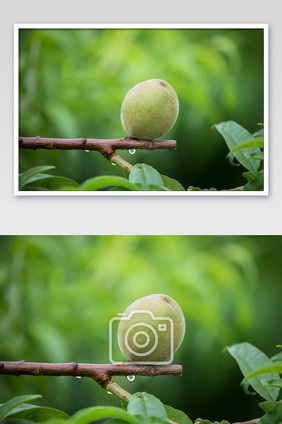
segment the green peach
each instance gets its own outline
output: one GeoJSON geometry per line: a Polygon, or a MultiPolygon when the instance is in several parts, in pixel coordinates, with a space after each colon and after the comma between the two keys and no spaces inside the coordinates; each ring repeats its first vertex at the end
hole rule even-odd
{"type": "Polygon", "coordinates": [[[185,319],[182,311],[178,304],[169,296],[162,294],[154,294],[138,299],[127,308],[122,319],[120,320],[118,330],[118,343],[122,353],[129,360],[134,362],[161,363],[169,360],[179,347],[183,339],[185,332],[185,319]],[[173,330],[171,334],[171,327],[173,330]]]}
{"type": "Polygon", "coordinates": [[[121,119],[122,125],[127,134],[134,138],[142,140],[153,140],[166,134],[173,126],[177,118],[179,110],[179,103],[178,98],[173,88],[166,81],[159,79],[151,79],[142,82],[133,87],[126,95],[121,106],[121,119]]]}

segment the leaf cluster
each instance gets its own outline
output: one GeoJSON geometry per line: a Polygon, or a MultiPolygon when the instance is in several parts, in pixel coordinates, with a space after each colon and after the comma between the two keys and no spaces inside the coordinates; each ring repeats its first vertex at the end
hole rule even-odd
{"type": "Polygon", "coordinates": [[[192,422],[185,413],[170,406],[165,405],[153,395],[143,392],[136,392],[130,399],[128,404],[122,403],[123,409],[115,407],[107,406],[88,407],[77,412],[71,417],[58,409],[43,407],[27,403],[26,402],[40,398],[40,395],[24,395],[13,398],[0,406],[0,422],[3,424],[12,424],[16,423],[20,424],[35,423],[61,424],[65,423],[74,424],[87,424],[104,418],[108,418],[107,424],[167,424],[168,420],[178,424],[192,424],[192,422]]]}

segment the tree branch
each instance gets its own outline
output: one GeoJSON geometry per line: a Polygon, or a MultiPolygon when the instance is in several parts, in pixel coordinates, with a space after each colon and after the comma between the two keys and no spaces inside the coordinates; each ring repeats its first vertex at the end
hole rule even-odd
{"type": "Polygon", "coordinates": [[[115,150],[119,150],[141,149],[146,150],[165,149],[176,150],[176,140],[139,140],[129,137],[114,139],[89,139],[83,138],[71,139],[49,138],[43,138],[39,137],[19,137],[19,147],[26,149],[43,149],[80,150],[94,150],[99,152],[109,160],[115,154],[115,150]]]}
{"type": "Polygon", "coordinates": [[[148,376],[169,375],[182,376],[182,365],[161,365],[157,366],[149,365],[139,365],[125,362],[114,364],[103,364],[71,363],[45,363],[20,361],[14,362],[10,362],[0,361],[0,374],[21,376],[19,375],[29,375],[38,376],[42,375],[47,376],[63,376],[86,377],[92,378],[104,388],[108,388],[111,381],[111,376],[122,376],[139,375],[148,376]]]}

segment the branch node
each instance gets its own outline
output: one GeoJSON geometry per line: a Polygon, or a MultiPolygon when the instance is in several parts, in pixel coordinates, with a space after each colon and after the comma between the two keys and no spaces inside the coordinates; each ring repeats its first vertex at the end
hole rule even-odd
{"type": "Polygon", "coordinates": [[[3,369],[5,366],[3,362],[0,362],[0,369],[3,369]]]}
{"type": "Polygon", "coordinates": [[[112,381],[110,376],[107,374],[102,374],[98,376],[97,375],[93,375],[93,377],[92,377],[101,387],[106,388],[111,382],[112,381]]]}
{"type": "Polygon", "coordinates": [[[108,147],[100,149],[100,152],[109,162],[111,159],[115,154],[115,150],[111,147],[108,147]]]}
{"type": "Polygon", "coordinates": [[[78,367],[78,363],[76,363],[72,362],[72,367],[75,369],[79,368],[78,367]]]}
{"type": "Polygon", "coordinates": [[[88,141],[87,140],[86,138],[81,138],[82,143],[84,144],[88,141]]]}

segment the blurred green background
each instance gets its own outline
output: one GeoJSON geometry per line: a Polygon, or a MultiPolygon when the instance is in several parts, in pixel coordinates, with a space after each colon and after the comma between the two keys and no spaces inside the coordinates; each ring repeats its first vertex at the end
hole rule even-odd
{"type": "MultiPolygon", "coordinates": [[[[118,377],[114,380],[130,392],[146,391],[158,397],[165,403],[184,411],[194,419],[199,417],[217,420],[243,421],[263,415],[258,405],[259,396],[247,396],[239,385],[242,377],[235,360],[221,350],[224,346],[244,341],[250,342],[270,356],[277,353],[276,344],[281,343],[281,261],[282,237],[276,236],[1,236],[0,241],[0,360],[20,360],[46,362],[73,362],[108,363],[108,322],[138,298],[154,293],[164,293],[175,299],[181,307],[186,318],[187,330],[183,343],[175,356],[174,362],[184,365],[183,376],[138,377],[131,383],[124,377],[118,377]]],[[[107,394],[94,382],[86,378],[58,377],[0,376],[0,403],[20,394],[41,393],[44,399],[39,404],[59,408],[70,413],[87,406],[109,404],[119,406],[119,400],[107,394]]]]}
{"type": "MultiPolygon", "coordinates": [[[[258,129],[257,122],[263,122],[263,29],[19,29],[19,135],[66,138],[118,138],[126,136],[120,121],[120,109],[123,98],[130,88],[142,81],[153,78],[164,79],[173,86],[179,98],[180,112],[176,124],[163,139],[177,139],[177,151],[138,151],[134,156],[126,151],[120,151],[121,156],[132,164],[144,162],[156,168],[160,173],[179,180],[185,188],[191,185],[206,188],[214,187],[220,189],[236,187],[245,183],[241,167],[232,167],[226,158],[228,150],[223,139],[216,130],[210,131],[213,124],[232,119],[253,133],[258,129]]],[[[98,152],[70,151],[30,151],[21,149],[20,154],[20,172],[37,165],[56,165],[55,175],[66,176],[80,183],[93,176],[115,174],[122,175],[122,171],[112,166],[98,152]]]]}

